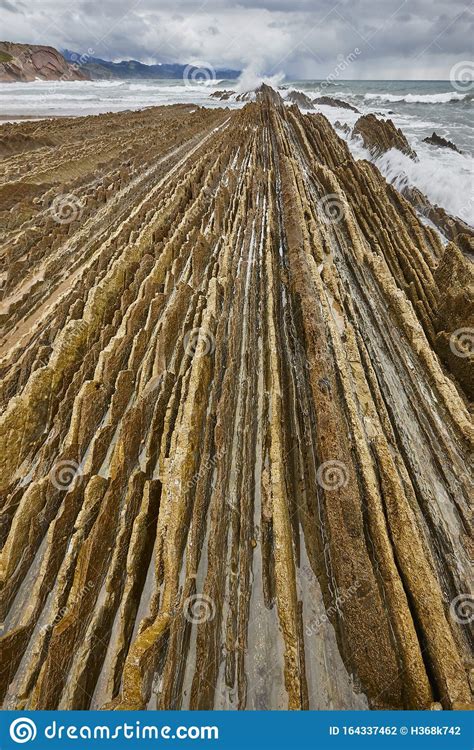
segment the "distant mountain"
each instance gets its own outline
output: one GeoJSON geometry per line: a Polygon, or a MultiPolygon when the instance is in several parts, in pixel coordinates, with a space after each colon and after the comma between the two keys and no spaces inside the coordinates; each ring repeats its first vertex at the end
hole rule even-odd
{"type": "Polygon", "coordinates": [[[0,46],[0,82],[34,81],[38,79],[43,80],[89,80],[90,76],[80,65],[72,65],[54,48],[49,46],[24,44],[1,41],[0,46]]]}
{"type": "MultiPolygon", "coordinates": [[[[192,79],[193,71],[200,69],[182,64],[167,63],[148,65],[135,60],[128,60],[115,63],[69,50],[63,50],[63,55],[68,62],[78,65],[82,69],[93,79],[103,80],[108,79],[181,79],[187,69],[192,79]]],[[[242,71],[218,68],[213,71],[218,79],[237,79],[242,71]]],[[[210,72],[205,69],[203,73],[210,72]]]]}

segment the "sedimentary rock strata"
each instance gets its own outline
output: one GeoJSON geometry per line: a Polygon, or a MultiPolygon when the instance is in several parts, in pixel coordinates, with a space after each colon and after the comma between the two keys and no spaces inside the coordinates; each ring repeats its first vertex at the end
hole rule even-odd
{"type": "Polygon", "coordinates": [[[290,102],[295,104],[299,107],[305,109],[314,109],[313,103],[310,98],[302,92],[294,90],[290,90],[287,94],[286,99],[290,102]]]}
{"type": "Polygon", "coordinates": [[[236,92],[232,90],[215,90],[217,91],[211,93],[209,97],[217,99],[224,101],[228,100],[235,95],[236,92]]]}
{"type": "Polygon", "coordinates": [[[360,111],[355,107],[347,102],[333,97],[327,96],[321,96],[313,99],[313,104],[317,105],[320,104],[340,108],[347,109],[360,114],[360,111]]]}
{"type": "Polygon", "coordinates": [[[355,125],[353,131],[353,136],[360,136],[365,147],[376,157],[394,147],[412,158],[416,159],[416,153],[410,146],[405,136],[401,130],[396,128],[392,120],[388,119],[384,120],[379,119],[373,114],[360,116],[355,125]]]}
{"type": "Polygon", "coordinates": [[[54,48],[49,46],[24,44],[9,42],[0,42],[0,81],[4,82],[44,80],[89,80],[90,76],[80,65],[68,63],[60,53],[54,48]]]}
{"type": "Polygon", "coordinates": [[[459,244],[444,245],[436,229],[421,222],[412,206],[367,162],[356,162],[323,115],[304,115],[264,89],[258,100],[237,111],[178,106],[121,114],[7,126],[2,139],[25,143],[23,152],[7,152],[1,162],[4,279],[2,308],[1,527],[1,700],[6,708],[282,708],[428,708],[435,702],[447,709],[470,705],[471,633],[469,467],[473,436],[464,368],[472,365],[472,320],[463,319],[472,290],[460,281],[468,262],[459,244]]]}

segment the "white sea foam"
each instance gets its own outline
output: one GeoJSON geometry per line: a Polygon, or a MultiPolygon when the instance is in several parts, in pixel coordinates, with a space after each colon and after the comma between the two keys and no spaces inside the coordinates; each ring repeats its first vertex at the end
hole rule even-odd
{"type": "MultiPolygon", "coordinates": [[[[465,107],[447,107],[442,104],[465,99],[466,95],[457,92],[439,93],[407,93],[405,95],[363,92],[360,81],[351,88],[351,82],[342,82],[339,97],[356,103],[363,113],[383,106],[383,102],[401,102],[398,111],[390,114],[397,127],[401,128],[419,155],[419,162],[414,162],[400,152],[392,150],[378,159],[376,164],[387,179],[400,188],[407,184],[415,186],[424,192],[430,200],[468,222],[473,224],[473,207],[470,198],[473,194],[474,165],[469,153],[473,151],[474,141],[467,114],[463,114],[465,107]],[[462,156],[447,149],[437,149],[422,142],[423,137],[430,134],[433,130],[452,140],[466,153],[462,156]],[[424,114],[423,104],[434,103],[442,106],[430,111],[428,119],[424,114]],[[419,111],[414,106],[409,114],[402,108],[405,102],[420,104],[419,111]]],[[[214,86],[186,86],[180,79],[171,81],[160,80],[106,81],[40,81],[28,83],[0,83],[0,109],[15,119],[17,115],[38,116],[95,114],[176,103],[213,107],[241,107],[246,103],[229,100],[224,102],[210,97],[210,92],[220,87],[213,81],[214,86]]],[[[249,66],[238,81],[225,82],[225,86],[242,92],[254,89],[264,82],[277,88],[282,82],[282,75],[267,77],[259,75],[257,66],[249,66]]],[[[353,127],[359,115],[348,110],[316,104],[316,109],[322,111],[333,124],[337,119],[353,127]]],[[[287,83],[289,87],[301,90],[313,98],[321,94],[316,81],[313,86],[305,82],[287,83]]],[[[357,158],[373,159],[359,143],[339,131],[357,158]]]]}
{"type": "Polygon", "coordinates": [[[416,186],[427,196],[432,203],[442,206],[450,213],[462,219],[468,223],[474,226],[474,175],[472,159],[452,152],[439,150],[435,153],[422,152],[418,145],[419,161],[414,161],[394,148],[380,156],[375,163],[387,180],[393,183],[397,189],[402,189],[406,185],[416,186]]]}
{"type": "Polygon", "coordinates": [[[467,94],[455,92],[446,92],[448,93],[426,94],[409,94],[403,95],[384,93],[366,93],[363,100],[370,101],[376,101],[392,103],[401,102],[416,104],[442,104],[466,99],[467,94]]]}
{"type": "Polygon", "coordinates": [[[284,73],[280,72],[272,76],[268,77],[262,75],[258,72],[258,68],[252,64],[243,70],[235,88],[237,93],[244,93],[255,90],[264,83],[277,89],[284,79],[284,73]]]}
{"type": "Polygon", "coordinates": [[[400,190],[408,186],[417,188],[428,197],[431,202],[440,206],[453,215],[462,219],[467,223],[474,227],[474,160],[469,156],[465,156],[446,149],[433,150],[421,142],[415,144],[418,156],[417,162],[396,149],[391,149],[374,160],[363,146],[360,140],[347,138],[347,142],[355,158],[363,158],[373,162],[388,181],[400,190]]]}

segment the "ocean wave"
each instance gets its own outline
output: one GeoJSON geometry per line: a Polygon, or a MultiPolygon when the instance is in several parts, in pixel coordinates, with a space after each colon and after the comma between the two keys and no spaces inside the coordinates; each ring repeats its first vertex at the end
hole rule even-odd
{"type": "Polygon", "coordinates": [[[284,79],[284,74],[279,72],[272,76],[265,76],[260,73],[254,65],[248,65],[242,72],[236,83],[235,90],[238,93],[247,93],[255,90],[264,83],[277,89],[284,79]]]}
{"type": "Polygon", "coordinates": [[[367,101],[375,101],[392,103],[399,102],[403,102],[413,104],[440,104],[458,101],[462,101],[469,97],[467,94],[463,94],[456,92],[445,92],[447,93],[429,94],[411,94],[401,95],[385,93],[380,94],[376,93],[366,93],[363,98],[367,101]]]}
{"type": "Polygon", "coordinates": [[[443,152],[439,150],[434,154],[427,152],[422,152],[421,145],[417,145],[419,161],[414,161],[404,154],[393,148],[375,160],[375,164],[388,181],[400,190],[407,186],[414,186],[421,190],[432,202],[443,207],[450,213],[462,219],[472,225],[474,204],[472,196],[472,161],[470,157],[461,156],[453,152],[443,152]]]}
{"type": "Polygon", "coordinates": [[[117,93],[128,92],[139,92],[152,93],[156,92],[159,93],[164,93],[169,92],[173,88],[172,86],[160,85],[156,82],[144,83],[132,83],[128,81],[124,81],[117,86],[117,93]]]}

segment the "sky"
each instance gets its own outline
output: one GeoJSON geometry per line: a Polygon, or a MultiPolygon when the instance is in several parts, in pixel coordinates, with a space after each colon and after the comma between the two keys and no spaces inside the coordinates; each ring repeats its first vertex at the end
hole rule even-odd
{"type": "Polygon", "coordinates": [[[35,44],[46,44],[110,60],[136,59],[146,63],[159,62],[201,63],[213,68],[231,67],[268,75],[283,73],[290,79],[322,79],[331,76],[348,79],[422,79],[447,80],[454,65],[474,59],[474,3],[463,0],[265,0],[210,0],[206,2],[181,0],[18,0],[0,0],[0,36],[4,40],[35,44]]]}

